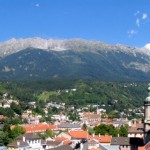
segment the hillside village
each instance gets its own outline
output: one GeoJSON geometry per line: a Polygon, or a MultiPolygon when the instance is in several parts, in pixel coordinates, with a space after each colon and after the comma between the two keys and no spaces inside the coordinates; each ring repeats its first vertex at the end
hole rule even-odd
{"type": "MultiPolygon", "coordinates": [[[[11,108],[15,109],[15,113],[13,117],[14,121],[10,124],[10,129],[11,131],[15,130],[20,127],[24,129],[25,132],[23,134],[19,134],[12,141],[4,145],[2,138],[0,142],[1,146],[0,149],[17,150],[25,149],[54,150],[70,150],[74,149],[79,150],[140,150],[144,149],[144,144],[143,137],[144,139],[143,123],[141,118],[144,117],[144,106],[134,109],[129,110],[129,114],[121,113],[119,118],[109,117],[106,112],[105,105],[101,106],[97,105],[88,105],[82,108],[77,109],[73,106],[66,106],[65,103],[58,103],[54,102],[44,103],[47,105],[40,104],[34,101],[23,104],[19,100],[15,100],[12,95],[11,97],[8,93],[4,93],[0,102],[0,109],[7,110],[11,108]],[[131,120],[127,119],[133,114],[130,112],[135,112],[138,117],[131,120]],[[101,128],[109,128],[111,127],[114,132],[110,131],[110,129],[101,133],[101,128]],[[21,105],[25,106],[23,111],[20,110],[21,105]]],[[[0,114],[0,130],[3,131],[4,130],[6,121],[10,117],[0,114]]]]}

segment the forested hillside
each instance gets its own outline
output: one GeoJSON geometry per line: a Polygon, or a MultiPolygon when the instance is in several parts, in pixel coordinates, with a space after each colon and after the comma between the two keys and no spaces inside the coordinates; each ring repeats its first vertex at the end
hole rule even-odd
{"type": "Polygon", "coordinates": [[[115,109],[119,111],[121,111],[124,109],[133,108],[137,108],[141,106],[143,106],[144,100],[147,96],[147,83],[135,83],[113,82],[98,81],[90,80],[48,80],[46,81],[26,81],[28,82],[23,81],[19,82],[20,81],[14,82],[1,82],[0,87],[0,91],[1,95],[6,92],[10,95],[13,95],[14,97],[15,98],[25,102],[34,101],[38,101],[51,102],[49,101],[58,102],[65,102],[67,106],[68,105],[73,105],[77,107],[82,107],[88,104],[99,104],[100,106],[105,105],[106,108],[111,111],[111,110],[115,109]]]}

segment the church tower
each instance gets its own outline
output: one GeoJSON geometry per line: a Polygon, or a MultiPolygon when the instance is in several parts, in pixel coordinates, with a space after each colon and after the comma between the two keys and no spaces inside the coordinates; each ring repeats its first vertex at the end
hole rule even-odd
{"type": "Polygon", "coordinates": [[[150,141],[150,83],[148,86],[148,97],[145,99],[144,104],[144,132],[145,140],[145,144],[150,141]]]}

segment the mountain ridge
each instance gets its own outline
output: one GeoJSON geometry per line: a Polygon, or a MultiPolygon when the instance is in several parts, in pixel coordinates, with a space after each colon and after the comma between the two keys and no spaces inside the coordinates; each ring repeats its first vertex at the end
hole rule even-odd
{"type": "Polygon", "coordinates": [[[150,54],[148,50],[144,49],[126,46],[120,45],[111,45],[107,44],[97,41],[89,41],[77,39],[72,40],[55,40],[53,39],[48,41],[41,39],[37,38],[25,39],[27,40],[22,39],[21,42],[15,39],[13,39],[4,43],[0,43],[0,79],[5,79],[9,80],[16,79],[42,79],[61,78],[88,79],[111,80],[123,80],[142,81],[146,81],[150,80],[150,54]],[[42,47],[45,46],[45,49],[42,47]]]}
{"type": "Polygon", "coordinates": [[[9,40],[4,42],[0,42],[0,56],[6,56],[14,53],[19,51],[30,47],[34,49],[36,48],[41,49],[48,51],[54,50],[55,51],[76,50],[74,51],[84,51],[92,49],[94,51],[100,50],[115,51],[123,51],[129,53],[142,53],[148,55],[150,55],[150,50],[149,50],[145,48],[132,47],[119,44],[114,45],[105,43],[104,42],[88,40],[80,39],[44,39],[37,37],[34,38],[18,39],[13,38],[9,40]]]}

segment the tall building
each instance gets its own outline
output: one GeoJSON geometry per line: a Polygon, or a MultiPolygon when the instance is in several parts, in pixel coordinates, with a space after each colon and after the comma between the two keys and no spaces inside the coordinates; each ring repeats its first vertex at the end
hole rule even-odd
{"type": "Polygon", "coordinates": [[[144,132],[145,137],[144,141],[145,139],[145,144],[149,142],[150,140],[150,83],[148,86],[148,97],[145,99],[144,104],[144,112],[145,110],[144,115],[144,130],[145,134],[144,132]]]}

